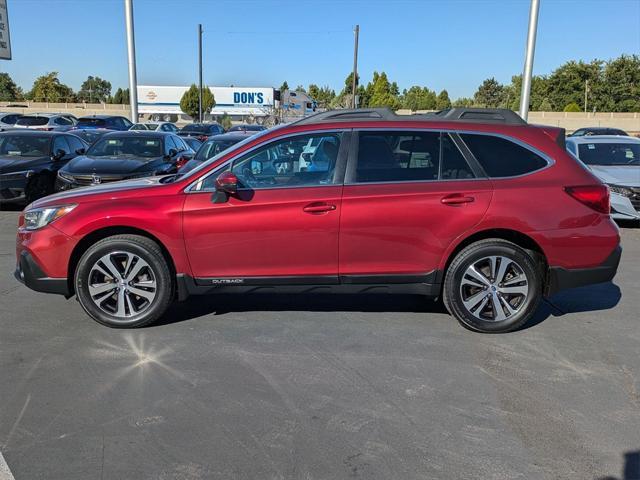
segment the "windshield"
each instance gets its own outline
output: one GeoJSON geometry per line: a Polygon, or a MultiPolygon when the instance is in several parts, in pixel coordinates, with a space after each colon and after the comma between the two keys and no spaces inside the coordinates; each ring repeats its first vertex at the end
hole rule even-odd
{"type": "Polygon", "coordinates": [[[219,160],[223,156],[227,155],[241,148],[247,144],[263,137],[276,131],[281,128],[287,125],[285,124],[280,127],[273,128],[269,130],[265,130],[247,138],[235,144],[204,162],[197,167],[185,174],[185,178],[192,177],[219,160]]]}
{"type": "Polygon", "coordinates": [[[40,126],[45,125],[49,122],[49,118],[47,117],[27,116],[23,116],[16,121],[16,126],[40,126]]]}
{"type": "Polygon", "coordinates": [[[235,139],[233,140],[214,140],[206,142],[202,147],[200,147],[195,157],[196,160],[204,161],[226,150],[240,141],[242,139],[235,139]]]}
{"type": "Polygon", "coordinates": [[[6,156],[27,157],[37,157],[49,155],[50,149],[50,137],[46,136],[7,135],[0,137],[0,155],[6,156]]]}
{"type": "Polygon", "coordinates": [[[126,156],[130,157],[153,158],[162,156],[162,143],[160,138],[136,136],[110,137],[101,139],[91,146],[87,152],[87,156],[98,157],[121,157],[126,156]]]}
{"type": "Polygon", "coordinates": [[[198,124],[190,124],[192,125],[187,125],[183,127],[180,131],[185,132],[207,132],[209,127],[208,125],[198,124]]]}
{"type": "Polygon", "coordinates": [[[640,165],[640,144],[628,143],[587,143],[578,145],[579,151],[579,159],[588,165],[616,166],[627,165],[640,165]]]}

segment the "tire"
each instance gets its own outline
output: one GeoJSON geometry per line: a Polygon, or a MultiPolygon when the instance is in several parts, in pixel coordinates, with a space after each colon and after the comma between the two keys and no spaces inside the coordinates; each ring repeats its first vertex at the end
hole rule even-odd
{"type": "Polygon", "coordinates": [[[40,173],[31,178],[25,188],[25,196],[27,204],[29,204],[38,199],[54,193],[55,181],[53,176],[46,173],[40,173]]]}
{"type": "Polygon", "coordinates": [[[486,333],[502,333],[516,330],[528,322],[537,309],[542,296],[542,272],[533,253],[525,250],[513,243],[500,239],[485,239],[467,246],[457,254],[447,270],[443,288],[443,301],[448,311],[465,327],[474,331],[486,333]],[[499,309],[493,307],[498,304],[499,309]]]}
{"type": "Polygon", "coordinates": [[[136,235],[116,235],[98,241],[83,254],[77,266],[74,278],[75,290],[79,302],[88,315],[101,324],[115,328],[135,328],[151,324],[164,314],[173,299],[174,284],[169,267],[157,243],[145,237],[136,235]]]}

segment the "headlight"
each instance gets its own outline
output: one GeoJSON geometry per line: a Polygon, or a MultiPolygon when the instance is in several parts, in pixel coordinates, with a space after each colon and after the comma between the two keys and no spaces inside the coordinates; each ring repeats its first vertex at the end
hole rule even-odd
{"type": "Polygon", "coordinates": [[[633,192],[628,188],[616,185],[608,184],[608,186],[611,192],[614,193],[627,197],[631,197],[633,196],[633,192]]]}
{"type": "Polygon", "coordinates": [[[59,170],[57,174],[58,176],[59,177],[67,181],[72,182],[74,181],[74,178],[71,176],[59,170]]]}
{"type": "Polygon", "coordinates": [[[50,207],[37,208],[28,210],[24,213],[24,228],[27,230],[37,230],[47,225],[72,211],[77,205],[73,204],[74,205],[69,205],[50,207]]]}

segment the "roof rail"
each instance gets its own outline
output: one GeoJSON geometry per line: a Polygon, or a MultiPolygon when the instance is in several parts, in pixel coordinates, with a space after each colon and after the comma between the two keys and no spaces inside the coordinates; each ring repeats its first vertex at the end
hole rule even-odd
{"type": "Polygon", "coordinates": [[[451,121],[478,123],[499,123],[513,125],[524,125],[528,124],[518,114],[508,109],[460,108],[453,108],[432,113],[409,115],[398,115],[388,108],[363,108],[361,109],[343,109],[331,110],[315,114],[292,123],[296,125],[308,125],[329,122],[352,121],[451,121]]]}

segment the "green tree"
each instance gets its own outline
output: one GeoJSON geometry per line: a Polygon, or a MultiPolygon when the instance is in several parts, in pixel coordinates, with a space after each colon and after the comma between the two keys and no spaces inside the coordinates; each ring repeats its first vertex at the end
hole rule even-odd
{"type": "Polygon", "coordinates": [[[334,99],[336,95],[334,90],[327,86],[319,87],[315,84],[310,84],[307,93],[315,100],[320,108],[329,108],[334,99]]]}
{"type": "MultiPolygon", "coordinates": [[[[582,106],[584,102],[584,95],[586,82],[588,82],[589,89],[593,92],[599,92],[603,91],[602,78],[603,61],[593,59],[590,63],[571,61],[564,64],[552,72],[548,79],[548,95],[549,99],[555,110],[560,110],[572,102],[582,106]]],[[[598,110],[600,110],[606,105],[607,99],[600,95],[593,95],[594,101],[590,104],[598,110]]]]}
{"type": "Polygon", "coordinates": [[[130,103],[129,94],[129,90],[128,88],[123,90],[122,88],[118,88],[112,98],[110,103],[115,104],[128,104],[130,103]]]}
{"type": "Polygon", "coordinates": [[[279,89],[282,93],[283,92],[290,89],[289,88],[287,81],[284,81],[282,85],[281,85],[279,89]]]}
{"type": "Polygon", "coordinates": [[[225,112],[222,116],[218,117],[217,121],[225,130],[229,130],[231,128],[232,124],[231,117],[225,112]]]}
{"type": "MultiPolygon", "coordinates": [[[[193,83],[190,88],[184,93],[180,101],[180,107],[183,112],[195,119],[197,119],[199,112],[199,92],[198,87],[193,83]]],[[[210,112],[215,105],[215,98],[209,87],[204,87],[202,94],[202,107],[203,115],[210,112]]]]}
{"type": "Polygon", "coordinates": [[[438,110],[442,110],[447,109],[452,107],[451,102],[448,93],[446,89],[443,89],[438,95],[436,105],[436,109],[438,110]]]}
{"type": "Polygon", "coordinates": [[[372,86],[371,95],[368,99],[368,107],[387,107],[395,110],[400,108],[401,106],[398,96],[394,93],[397,89],[397,84],[395,88],[393,86],[388,80],[386,73],[384,71],[378,75],[374,71],[374,81],[372,86]]]}
{"type": "Polygon", "coordinates": [[[22,91],[21,90],[7,73],[0,73],[0,101],[13,101],[21,99],[22,95],[22,91]]]}
{"type": "MultiPolygon", "coordinates": [[[[553,106],[548,110],[543,110],[541,104],[545,99],[550,102],[548,95],[548,79],[544,76],[533,76],[531,86],[529,108],[534,111],[553,111],[553,106]]],[[[504,87],[504,100],[501,106],[505,108],[509,108],[515,111],[519,110],[522,82],[522,75],[514,75],[511,80],[511,84],[504,87]]]]}
{"type": "Polygon", "coordinates": [[[37,78],[34,82],[33,86],[29,94],[30,99],[37,102],[63,102],[72,101],[75,99],[72,89],[59,81],[57,72],[51,72],[37,78]]]}
{"type": "Polygon", "coordinates": [[[502,103],[504,92],[504,86],[499,83],[494,77],[484,80],[474,95],[474,100],[477,105],[487,108],[498,108],[502,103]]]}
{"type": "Polygon", "coordinates": [[[588,104],[599,104],[599,110],[617,112],[640,112],[640,56],[636,55],[623,55],[611,61],[607,62],[602,73],[602,79],[601,83],[594,86],[589,85],[588,104]]]}
{"type": "Polygon", "coordinates": [[[473,98],[463,97],[461,97],[452,102],[452,106],[455,107],[471,107],[475,106],[473,98]]]}
{"type": "Polygon", "coordinates": [[[436,109],[437,101],[437,94],[426,87],[412,86],[408,90],[404,90],[401,101],[403,108],[409,109],[414,112],[418,110],[432,110],[436,109]]]}
{"type": "Polygon", "coordinates": [[[81,88],[77,95],[77,100],[91,103],[106,102],[110,96],[111,90],[111,83],[98,77],[88,76],[86,80],[82,83],[81,88]]]}
{"type": "Polygon", "coordinates": [[[564,107],[563,111],[566,112],[580,112],[582,111],[580,107],[577,103],[573,102],[571,102],[564,107]]]}
{"type": "Polygon", "coordinates": [[[294,89],[297,91],[303,92],[306,93],[306,91],[303,85],[299,85],[294,89]]]}
{"type": "Polygon", "coordinates": [[[553,111],[553,107],[550,102],[548,98],[545,97],[542,102],[541,101],[539,108],[535,110],[537,111],[541,111],[546,112],[553,111]]]}

